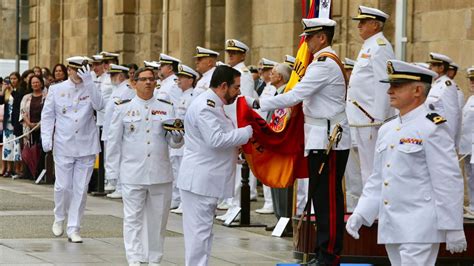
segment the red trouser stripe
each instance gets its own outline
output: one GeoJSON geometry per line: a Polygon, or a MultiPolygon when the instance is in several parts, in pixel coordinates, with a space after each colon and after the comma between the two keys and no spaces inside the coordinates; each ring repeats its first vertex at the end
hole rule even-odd
{"type": "Polygon", "coordinates": [[[330,154],[329,163],[329,181],[328,179],[329,187],[329,235],[328,252],[332,255],[334,252],[334,248],[336,240],[336,229],[337,217],[336,186],[336,178],[337,180],[336,173],[336,152],[332,151],[330,154]]]}

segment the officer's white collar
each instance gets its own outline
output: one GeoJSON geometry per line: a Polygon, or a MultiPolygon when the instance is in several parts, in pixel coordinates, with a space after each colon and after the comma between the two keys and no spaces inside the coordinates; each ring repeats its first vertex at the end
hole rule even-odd
{"type": "Polygon", "coordinates": [[[162,80],[162,85],[168,82],[175,82],[175,81],[177,78],[178,77],[174,74],[171,75],[166,78],[162,80]]]}
{"type": "Polygon", "coordinates": [[[332,53],[335,54],[335,52],[332,48],[331,46],[328,46],[318,51],[314,54],[314,58],[317,58],[321,53],[326,52],[332,53]]]}
{"type": "Polygon", "coordinates": [[[235,69],[240,71],[241,69],[245,67],[245,65],[244,61],[242,61],[240,62],[233,67],[235,69]]]}
{"type": "Polygon", "coordinates": [[[383,37],[383,32],[381,31],[377,33],[365,40],[364,43],[368,43],[374,41],[379,38],[383,37]]]}
{"type": "Polygon", "coordinates": [[[207,71],[203,74],[203,78],[205,76],[211,75],[214,71],[216,67],[215,66],[213,67],[207,71]]]}
{"type": "Polygon", "coordinates": [[[133,98],[140,103],[147,104],[149,104],[155,101],[156,99],[153,95],[150,99],[146,100],[141,98],[137,95],[133,98]]]}
{"type": "Polygon", "coordinates": [[[125,80],[121,82],[117,87],[127,86],[125,85],[128,84],[128,80],[125,80]]]}
{"type": "Polygon", "coordinates": [[[404,115],[399,115],[399,119],[400,123],[407,123],[412,120],[418,117],[420,113],[426,112],[426,107],[424,103],[404,115]]]}

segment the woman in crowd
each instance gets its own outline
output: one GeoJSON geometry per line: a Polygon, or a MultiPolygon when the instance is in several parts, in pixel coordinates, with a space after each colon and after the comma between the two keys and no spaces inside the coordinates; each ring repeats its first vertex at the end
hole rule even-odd
{"type": "MultiPolygon", "coordinates": [[[[24,144],[30,146],[37,145],[41,145],[40,132],[39,127],[29,134],[27,133],[34,128],[40,123],[41,113],[46,96],[46,92],[43,78],[39,75],[35,75],[30,78],[28,86],[31,93],[26,94],[23,98],[21,102],[20,111],[20,121],[23,121],[23,134],[26,134],[24,138],[24,144]]],[[[35,170],[37,175],[44,167],[44,155],[42,152],[39,161],[38,168],[35,170]]],[[[36,174],[30,172],[30,177],[36,177],[32,175],[36,174]]]]}
{"type": "Polygon", "coordinates": [[[20,90],[20,75],[18,72],[14,72],[9,75],[10,80],[10,84],[4,84],[0,93],[0,104],[4,104],[3,127],[3,140],[2,159],[6,161],[6,170],[3,176],[8,177],[14,175],[14,162],[21,162],[21,152],[19,139],[16,139],[14,132],[16,127],[19,122],[19,107],[17,112],[14,111],[14,106],[18,99],[21,101],[22,96],[20,90]]]}
{"type": "Polygon", "coordinates": [[[32,70],[33,70],[34,74],[34,75],[41,76],[42,76],[42,70],[40,66],[34,66],[32,70]]]}
{"type": "Polygon", "coordinates": [[[56,83],[64,81],[68,79],[67,70],[66,66],[60,63],[59,63],[55,65],[53,69],[54,82],[56,83]]]}

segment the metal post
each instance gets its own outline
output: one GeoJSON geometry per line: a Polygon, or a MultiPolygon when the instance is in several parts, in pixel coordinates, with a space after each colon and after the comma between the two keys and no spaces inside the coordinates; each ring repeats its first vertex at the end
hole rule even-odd
{"type": "Polygon", "coordinates": [[[250,224],[250,190],[249,181],[250,169],[248,164],[245,159],[242,165],[241,175],[242,179],[241,184],[241,198],[240,223],[227,225],[227,226],[232,227],[267,227],[263,224],[250,224]]]}
{"type": "Polygon", "coordinates": [[[395,54],[397,59],[405,61],[406,59],[406,45],[407,41],[406,32],[406,26],[407,0],[396,0],[396,10],[395,33],[395,54]]]}
{"type": "Polygon", "coordinates": [[[21,49],[21,42],[20,33],[21,13],[21,9],[20,0],[16,0],[16,52],[15,69],[18,73],[20,71],[20,67],[21,49]]]}

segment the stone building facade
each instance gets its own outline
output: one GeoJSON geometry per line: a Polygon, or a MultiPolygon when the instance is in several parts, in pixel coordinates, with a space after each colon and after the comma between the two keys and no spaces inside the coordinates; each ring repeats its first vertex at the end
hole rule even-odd
{"type": "MultiPolygon", "coordinates": [[[[161,51],[180,58],[183,62],[192,66],[195,46],[199,45],[222,52],[226,38],[236,38],[248,44],[251,49],[246,61],[255,65],[262,56],[280,62],[285,54],[295,54],[299,41],[298,35],[301,30],[301,0],[103,0],[103,50],[121,53],[121,62],[142,64],[143,60],[157,60],[161,51]]],[[[430,51],[444,53],[452,57],[462,68],[456,80],[467,93],[467,81],[464,74],[465,69],[474,64],[474,0],[407,0],[406,17],[406,61],[425,61],[430,51]]],[[[98,0],[29,0],[29,43],[28,50],[30,66],[37,65],[51,66],[72,55],[91,55],[98,52],[98,0]]],[[[341,57],[355,58],[362,43],[357,30],[357,23],[350,19],[356,14],[358,5],[365,5],[379,8],[391,15],[385,27],[385,35],[394,45],[395,37],[395,20],[396,0],[333,0],[333,17],[338,23],[334,47],[341,57]]],[[[14,25],[14,15],[11,11],[11,4],[15,0],[0,0],[0,13],[3,22],[0,26],[0,33],[3,33],[14,25]]],[[[0,58],[14,57],[14,34],[1,34],[7,37],[0,39],[0,58]]],[[[219,60],[225,60],[223,52],[219,60]]]]}

